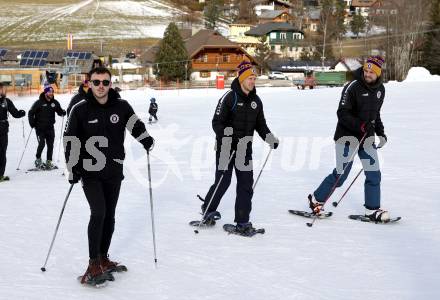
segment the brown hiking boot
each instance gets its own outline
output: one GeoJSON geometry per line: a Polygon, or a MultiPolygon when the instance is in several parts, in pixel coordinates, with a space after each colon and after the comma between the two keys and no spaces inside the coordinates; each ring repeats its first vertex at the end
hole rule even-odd
{"type": "Polygon", "coordinates": [[[104,283],[107,279],[107,277],[103,271],[98,259],[91,259],[90,258],[88,267],[84,275],[82,276],[81,281],[82,284],[86,284],[84,283],[95,285],[104,283]]]}
{"type": "Polygon", "coordinates": [[[320,214],[323,207],[323,203],[322,202],[318,202],[315,198],[313,194],[309,194],[308,196],[309,206],[313,213],[314,214],[320,214]]]}
{"type": "Polygon", "coordinates": [[[110,260],[108,255],[101,254],[99,257],[100,261],[101,267],[103,271],[108,273],[115,272],[127,271],[127,268],[123,265],[121,265],[117,262],[112,261],[110,260]]]}

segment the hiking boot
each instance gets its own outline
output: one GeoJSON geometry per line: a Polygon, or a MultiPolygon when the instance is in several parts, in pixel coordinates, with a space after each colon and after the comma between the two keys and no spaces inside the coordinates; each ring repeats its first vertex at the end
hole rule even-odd
{"type": "Polygon", "coordinates": [[[321,212],[324,203],[320,202],[318,202],[315,198],[313,194],[309,194],[308,196],[309,206],[313,213],[315,214],[319,214],[321,212]]]}
{"type": "Polygon", "coordinates": [[[376,222],[387,222],[390,220],[390,216],[388,211],[380,209],[375,209],[371,210],[367,208],[366,207],[365,216],[368,217],[371,221],[376,222]]]}
{"type": "Polygon", "coordinates": [[[107,274],[104,273],[99,261],[99,259],[91,259],[90,258],[88,267],[81,279],[81,283],[83,284],[87,283],[92,285],[103,284],[108,278],[107,274]]]}
{"type": "Polygon", "coordinates": [[[41,158],[37,158],[34,163],[36,168],[41,168],[43,165],[41,158]]]}

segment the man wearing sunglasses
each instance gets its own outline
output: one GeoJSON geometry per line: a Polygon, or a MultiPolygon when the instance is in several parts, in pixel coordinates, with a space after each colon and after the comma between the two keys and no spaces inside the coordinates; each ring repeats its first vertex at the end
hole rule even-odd
{"type": "Polygon", "coordinates": [[[94,284],[107,280],[113,280],[112,272],[126,269],[125,267],[109,260],[108,252],[114,230],[115,216],[115,211],[123,178],[123,161],[125,157],[124,145],[125,129],[129,130],[132,136],[140,142],[147,152],[151,151],[155,140],[148,134],[144,124],[136,115],[128,102],[119,98],[117,93],[111,87],[111,74],[109,70],[103,67],[97,67],[90,72],[89,90],[86,96],[86,100],[81,101],[72,107],[66,126],[64,137],[66,164],[69,171],[69,181],[72,185],[81,179],[84,192],[90,207],[91,214],[88,227],[89,257],[89,265],[81,280],[82,283],[94,284]]]}

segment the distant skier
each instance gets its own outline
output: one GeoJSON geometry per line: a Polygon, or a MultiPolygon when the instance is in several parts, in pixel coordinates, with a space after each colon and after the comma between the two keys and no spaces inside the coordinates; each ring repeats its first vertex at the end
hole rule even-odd
{"type": "Polygon", "coordinates": [[[60,116],[66,116],[66,111],[62,109],[59,102],[54,97],[54,89],[49,85],[44,88],[44,92],[40,94],[39,98],[32,106],[28,114],[29,123],[31,128],[35,128],[38,141],[38,146],[36,155],[35,166],[36,168],[45,169],[52,169],[57,167],[52,162],[53,149],[55,134],[54,128],[55,120],[55,112],[60,116]],[[42,151],[47,143],[47,158],[46,163],[43,163],[41,157],[42,151]]]}
{"type": "Polygon", "coordinates": [[[67,122],[64,137],[66,165],[70,173],[69,182],[73,184],[81,180],[84,192],[90,207],[90,218],[88,227],[89,263],[86,271],[81,278],[81,283],[96,284],[104,281],[113,279],[110,272],[125,268],[116,262],[110,260],[108,255],[115,224],[115,212],[123,177],[123,163],[125,155],[124,146],[125,130],[127,129],[142,144],[146,151],[151,151],[155,140],[148,135],[144,123],[137,117],[129,103],[125,100],[119,98],[118,94],[111,88],[111,72],[102,66],[92,70],[90,74],[90,89],[87,95],[87,101],[82,101],[73,106],[67,122]],[[75,153],[80,156],[75,158],[75,153]],[[92,145],[89,149],[86,145],[92,145]]]}
{"type": "Polygon", "coordinates": [[[158,120],[157,115],[158,107],[158,103],[157,105],[156,100],[154,97],[150,99],[149,114],[150,114],[149,121],[151,123],[153,119],[154,118],[157,123],[158,120]]]}
{"type": "Polygon", "coordinates": [[[233,168],[237,178],[235,210],[236,231],[243,235],[252,234],[255,229],[249,221],[252,206],[253,186],[252,149],[252,141],[255,130],[260,137],[268,143],[272,149],[277,149],[279,141],[271,132],[266,124],[263,108],[263,103],[256,93],[255,84],[256,76],[250,62],[244,61],[238,67],[238,77],[233,80],[230,90],[219,100],[212,122],[212,126],[216,135],[216,164],[215,181],[207,193],[202,206],[202,210],[205,214],[204,224],[209,225],[215,223],[211,216],[215,216],[218,207],[231,182],[233,168]],[[227,162],[231,158],[230,163],[227,162]]]}
{"type": "Polygon", "coordinates": [[[381,73],[384,60],[379,56],[373,56],[368,58],[364,66],[355,71],[355,79],[344,87],[337,112],[338,122],[334,136],[336,151],[336,167],[331,174],[327,176],[316,190],[308,196],[309,206],[315,214],[320,213],[324,202],[328,199],[336,187],[342,186],[351,169],[353,161],[348,161],[362,138],[365,137],[358,150],[358,155],[361,160],[366,178],[364,186],[365,194],[365,214],[371,221],[384,222],[390,220],[389,212],[381,209],[381,195],[380,191],[381,175],[377,153],[377,148],[383,147],[387,141],[387,137],[384,132],[384,126],[381,119],[380,111],[384,100],[385,90],[382,80],[381,73]],[[375,133],[379,137],[380,143],[376,146],[374,142],[375,133]]]}
{"type": "Polygon", "coordinates": [[[15,118],[22,118],[26,114],[24,110],[17,110],[13,103],[10,99],[6,98],[6,88],[1,81],[0,84],[0,182],[9,180],[9,177],[4,175],[7,160],[6,157],[6,153],[8,145],[8,133],[9,129],[8,116],[8,112],[15,118]]]}

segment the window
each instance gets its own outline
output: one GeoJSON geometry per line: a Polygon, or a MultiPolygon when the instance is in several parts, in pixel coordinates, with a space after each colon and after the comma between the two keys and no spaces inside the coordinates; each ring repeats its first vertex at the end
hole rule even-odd
{"type": "Polygon", "coordinates": [[[208,55],[206,54],[204,55],[203,56],[203,60],[202,61],[206,63],[208,62],[208,55]]]}
{"type": "Polygon", "coordinates": [[[276,32],[271,32],[270,35],[270,39],[276,39],[277,37],[277,36],[276,32]]]}
{"type": "Polygon", "coordinates": [[[272,52],[273,51],[275,50],[275,46],[273,44],[271,47],[272,52]]]}
{"type": "Polygon", "coordinates": [[[283,33],[280,33],[280,39],[284,40],[287,39],[287,34],[285,32],[281,32],[283,33]]]}
{"type": "Polygon", "coordinates": [[[209,71],[200,71],[200,77],[203,78],[210,78],[211,75],[209,71]]]}
{"type": "Polygon", "coordinates": [[[28,86],[32,84],[32,75],[30,74],[15,74],[14,77],[15,81],[15,85],[18,86],[28,86]]]}
{"type": "Polygon", "coordinates": [[[223,54],[223,63],[231,62],[230,61],[230,56],[227,54],[223,54]]]}

